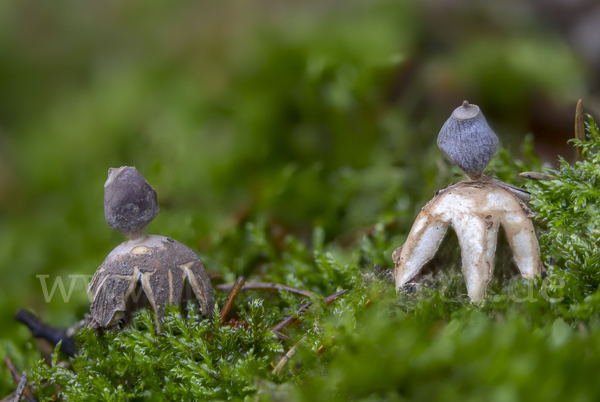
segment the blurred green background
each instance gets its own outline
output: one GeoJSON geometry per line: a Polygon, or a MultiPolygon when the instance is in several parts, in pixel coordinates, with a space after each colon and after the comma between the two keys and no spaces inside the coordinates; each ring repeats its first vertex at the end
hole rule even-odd
{"type": "MultiPolygon", "coordinates": [[[[573,160],[574,151],[566,142],[572,135],[574,104],[583,97],[587,112],[600,115],[600,38],[589,21],[598,7],[591,1],[388,1],[175,1],[157,0],[57,1],[5,0],[0,5],[0,338],[28,338],[28,332],[11,318],[18,307],[30,308],[53,325],[70,326],[88,310],[89,301],[81,280],[66,305],[60,296],[46,304],[38,275],[47,275],[50,288],[59,274],[68,292],[71,275],[92,275],[108,253],[125,237],[109,228],[103,216],[103,185],[109,167],[135,166],[157,190],[162,211],[147,231],[173,237],[195,248],[213,275],[231,281],[242,269],[234,254],[216,259],[214,246],[240,223],[262,221],[275,241],[291,233],[308,243],[315,225],[343,248],[357,243],[356,231],[377,223],[394,225],[400,244],[417,212],[434,191],[457,177],[434,143],[441,124],[465,98],[481,107],[504,146],[517,150],[527,133],[533,133],[535,149],[549,165],[555,163],[557,154],[573,160]]],[[[392,266],[390,254],[382,262],[392,266]]]]}

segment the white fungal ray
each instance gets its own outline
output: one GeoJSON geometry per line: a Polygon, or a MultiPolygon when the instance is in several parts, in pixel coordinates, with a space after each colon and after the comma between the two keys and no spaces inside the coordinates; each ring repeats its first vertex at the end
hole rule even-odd
{"type": "Polygon", "coordinates": [[[525,204],[508,190],[494,182],[485,179],[481,181],[464,181],[439,192],[422,210],[415,222],[404,245],[393,253],[393,257],[396,267],[396,287],[398,291],[417,274],[426,262],[433,257],[439,246],[448,226],[452,225],[457,235],[461,249],[463,275],[465,279],[469,296],[473,302],[479,303],[485,299],[487,286],[492,277],[497,237],[499,226],[503,226],[514,254],[517,265],[524,278],[531,278],[541,273],[542,267],[538,242],[531,219],[533,214],[525,204]]]}

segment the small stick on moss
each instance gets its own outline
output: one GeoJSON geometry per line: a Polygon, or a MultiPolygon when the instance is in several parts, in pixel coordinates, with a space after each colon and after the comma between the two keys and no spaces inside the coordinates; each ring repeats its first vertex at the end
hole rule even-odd
{"type": "Polygon", "coordinates": [[[19,309],[15,315],[16,320],[26,325],[30,330],[33,336],[37,338],[41,338],[45,339],[55,346],[62,340],[61,351],[72,358],[75,354],[76,349],[74,339],[68,336],[65,330],[52,327],[44,323],[36,316],[27,310],[19,309]]]}
{"type": "MultiPolygon", "coordinates": [[[[288,317],[271,328],[273,330],[280,340],[285,341],[289,339],[289,338],[280,332],[285,328],[289,328],[291,329],[297,327],[301,322],[297,316],[303,315],[314,302],[309,302],[300,307],[300,308],[297,312],[296,316],[290,316],[288,317]]],[[[345,289],[341,291],[329,296],[324,299],[325,304],[329,305],[335,301],[338,297],[346,293],[349,289],[345,289]]]]}
{"type": "Polygon", "coordinates": [[[230,292],[223,308],[221,311],[220,319],[221,325],[225,323],[228,315],[234,303],[244,284],[245,280],[244,276],[239,276],[235,283],[232,286],[230,292]]]}
{"type": "MultiPolygon", "coordinates": [[[[17,392],[15,389],[15,391],[5,396],[4,398],[0,399],[0,402],[14,402],[17,392]]],[[[36,384],[35,381],[32,381],[28,383],[28,387],[34,386],[36,384]]],[[[45,388],[50,384],[47,382],[43,382],[41,388],[45,388]]],[[[57,401],[57,398],[52,399],[57,401]]],[[[21,396],[22,400],[23,396],[21,396]]]]}
{"type": "Polygon", "coordinates": [[[19,386],[15,395],[18,397],[13,400],[19,401],[23,393],[30,402],[36,402],[36,399],[30,387],[26,385],[27,380],[28,378],[25,373],[21,376],[8,356],[5,356],[4,360],[7,367],[11,373],[15,381],[19,386]],[[21,386],[22,378],[25,378],[25,383],[21,392],[19,395],[19,389],[21,386]]]}
{"type": "MultiPolygon", "coordinates": [[[[277,283],[249,282],[241,288],[241,291],[255,290],[258,291],[281,291],[281,290],[300,295],[310,298],[316,294],[310,291],[289,286],[277,283]]],[[[230,284],[221,284],[216,286],[216,290],[224,292],[230,291],[235,284],[228,283],[230,284]]]]}
{"type": "Polygon", "coordinates": [[[11,373],[16,382],[19,383],[20,379],[20,375],[16,369],[16,368],[9,357],[5,355],[4,360],[6,365],[8,369],[11,373]]]}
{"type": "Polygon", "coordinates": [[[302,339],[293,346],[283,357],[275,367],[272,372],[273,375],[279,375],[282,370],[286,364],[296,352],[298,348],[299,345],[306,340],[306,334],[302,339]]]}
{"type": "Polygon", "coordinates": [[[546,174],[538,172],[523,172],[518,175],[520,176],[529,179],[539,181],[548,181],[556,179],[556,176],[548,174],[546,174]]]}
{"type": "MultiPolygon", "coordinates": [[[[271,328],[279,337],[279,332],[285,328],[294,328],[298,326],[301,322],[296,316],[290,316],[288,317],[271,328]]],[[[301,306],[297,312],[297,316],[303,315],[313,303],[312,301],[301,306]]]]}
{"type": "Polygon", "coordinates": [[[14,400],[15,394],[16,396],[16,391],[15,391],[6,396],[2,399],[1,398],[0,402],[13,402],[14,400]]]}
{"type": "Polygon", "coordinates": [[[24,371],[21,376],[21,378],[18,384],[18,387],[15,394],[14,402],[18,402],[20,401],[25,389],[28,379],[28,377],[24,371]]]}
{"type": "Polygon", "coordinates": [[[277,337],[281,342],[286,343],[289,341],[290,341],[290,337],[285,334],[281,332],[274,332],[277,337]]]}
{"type": "MultiPolygon", "coordinates": [[[[580,99],[577,104],[576,108],[575,121],[575,138],[581,141],[585,141],[585,134],[584,117],[582,100],[580,99]]],[[[584,159],[581,148],[576,146],[577,153],[577,157],[579,161],[583,161],[584,159]]]]}
{"type": "Polygon", "coordinates": [[[335,341],[335,336],[331,336],[331,341],[321,345],[317,350],[316,352],[317,354],[321,354],[329,348],[333,346],[335,341]]]}
{"type": "Polygon", "coordinates": [[[348,289],[344,289],[344,290],[338,292],[325,298],[324,301],[326,305],[330,305],[331,304],[340,296],[341,296],[347,292],[348,292],[348,289]]]}

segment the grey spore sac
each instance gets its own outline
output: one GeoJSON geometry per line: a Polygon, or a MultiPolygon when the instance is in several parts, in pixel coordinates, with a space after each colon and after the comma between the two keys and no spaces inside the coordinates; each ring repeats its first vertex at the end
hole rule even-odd
{"type": "Polygon", "coordinates": [[[152,187],[134,167],[123,166],[119,168],[111,168],[105,185],[104,200],[105,218],[110,227],[123,233],[130,238],[140,234],[143,230],[157,215],[160,211],[156,192],[152,187]]]}
{"type": "Polygon", "coordinates": [[[496,151],[498,143],[498,138],[489,126],[479,107],[464,101],[462,105],[453,112],[451,116],[444,124],[438,136],[437,144],[440,149],[453,164],[457,166],[471,179],[479,179],[496,151]]]}

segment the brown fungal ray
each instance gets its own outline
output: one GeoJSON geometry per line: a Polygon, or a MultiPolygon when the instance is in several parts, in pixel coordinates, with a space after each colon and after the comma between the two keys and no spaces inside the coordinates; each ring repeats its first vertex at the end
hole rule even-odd
{"type": "Polygon", "coordinates": [[[523,277],[530,278],[541,273],[542,267],[538,242],[530,218],[534,215],[527,206],[508,190],[490,181],[464,181],[439,192],[422,210],[415,222],[404,245],[393,253],[393,259],[396,265],[396,286],[399,290],[418,273],[424,264],[434,256],[449,224],[454,227],[461,248],[462,266],[468,293],[472,301],[479,302],[484,299],[487,286],[492,277],[498,229],[502,224],[511,245],[517,265],[523,277]]]}
{"type": "MultiPolygon", "coordinates": [[[[187,279],[191,287],[194,294],[198,300],[203,314],[208,315],[212,314],[214,307],[214,297],[210,280],[200,260],[196,259],[193,263],[189,262],[180,266],[180,268],[185,269],[187,279]]],[[[187,297],[181,300],[186,301],[187,297]]]]}
{"type": "Polygon", "coordinates": [[[91,312],[96,323],[102,327],[109,327],[114,325],[122,318],[123,314],[126,310],[126,302],[134,287],[139,275],[137,267],[129,269],[124,269],[115,272],[101,267],[96,273],[90,283],[89,288],[93,295],[91,307],[91,312]]]}
{"type": "Polygon", "coordinates": [[[200,260],[190,248],[172,239],[155,235],[140,237],[121,244],[110,253],[91,281],[89,291],[93,294],[91,311],[93,319],[102,327],[108,327],[117,323],[124,313],[128,311],[127,300],[131,298],[134,305],[139,302],[143,292],[156,314],[158,333],[164,316],[164,309],[167,303],[179,305],[182,301],[184,289],[187,279],[204,315],[210,315],[214,307],[214,299],[211,283],[200,260]],[[141,292],[135,292],[137,283],[141,283],[141,292]]]}

